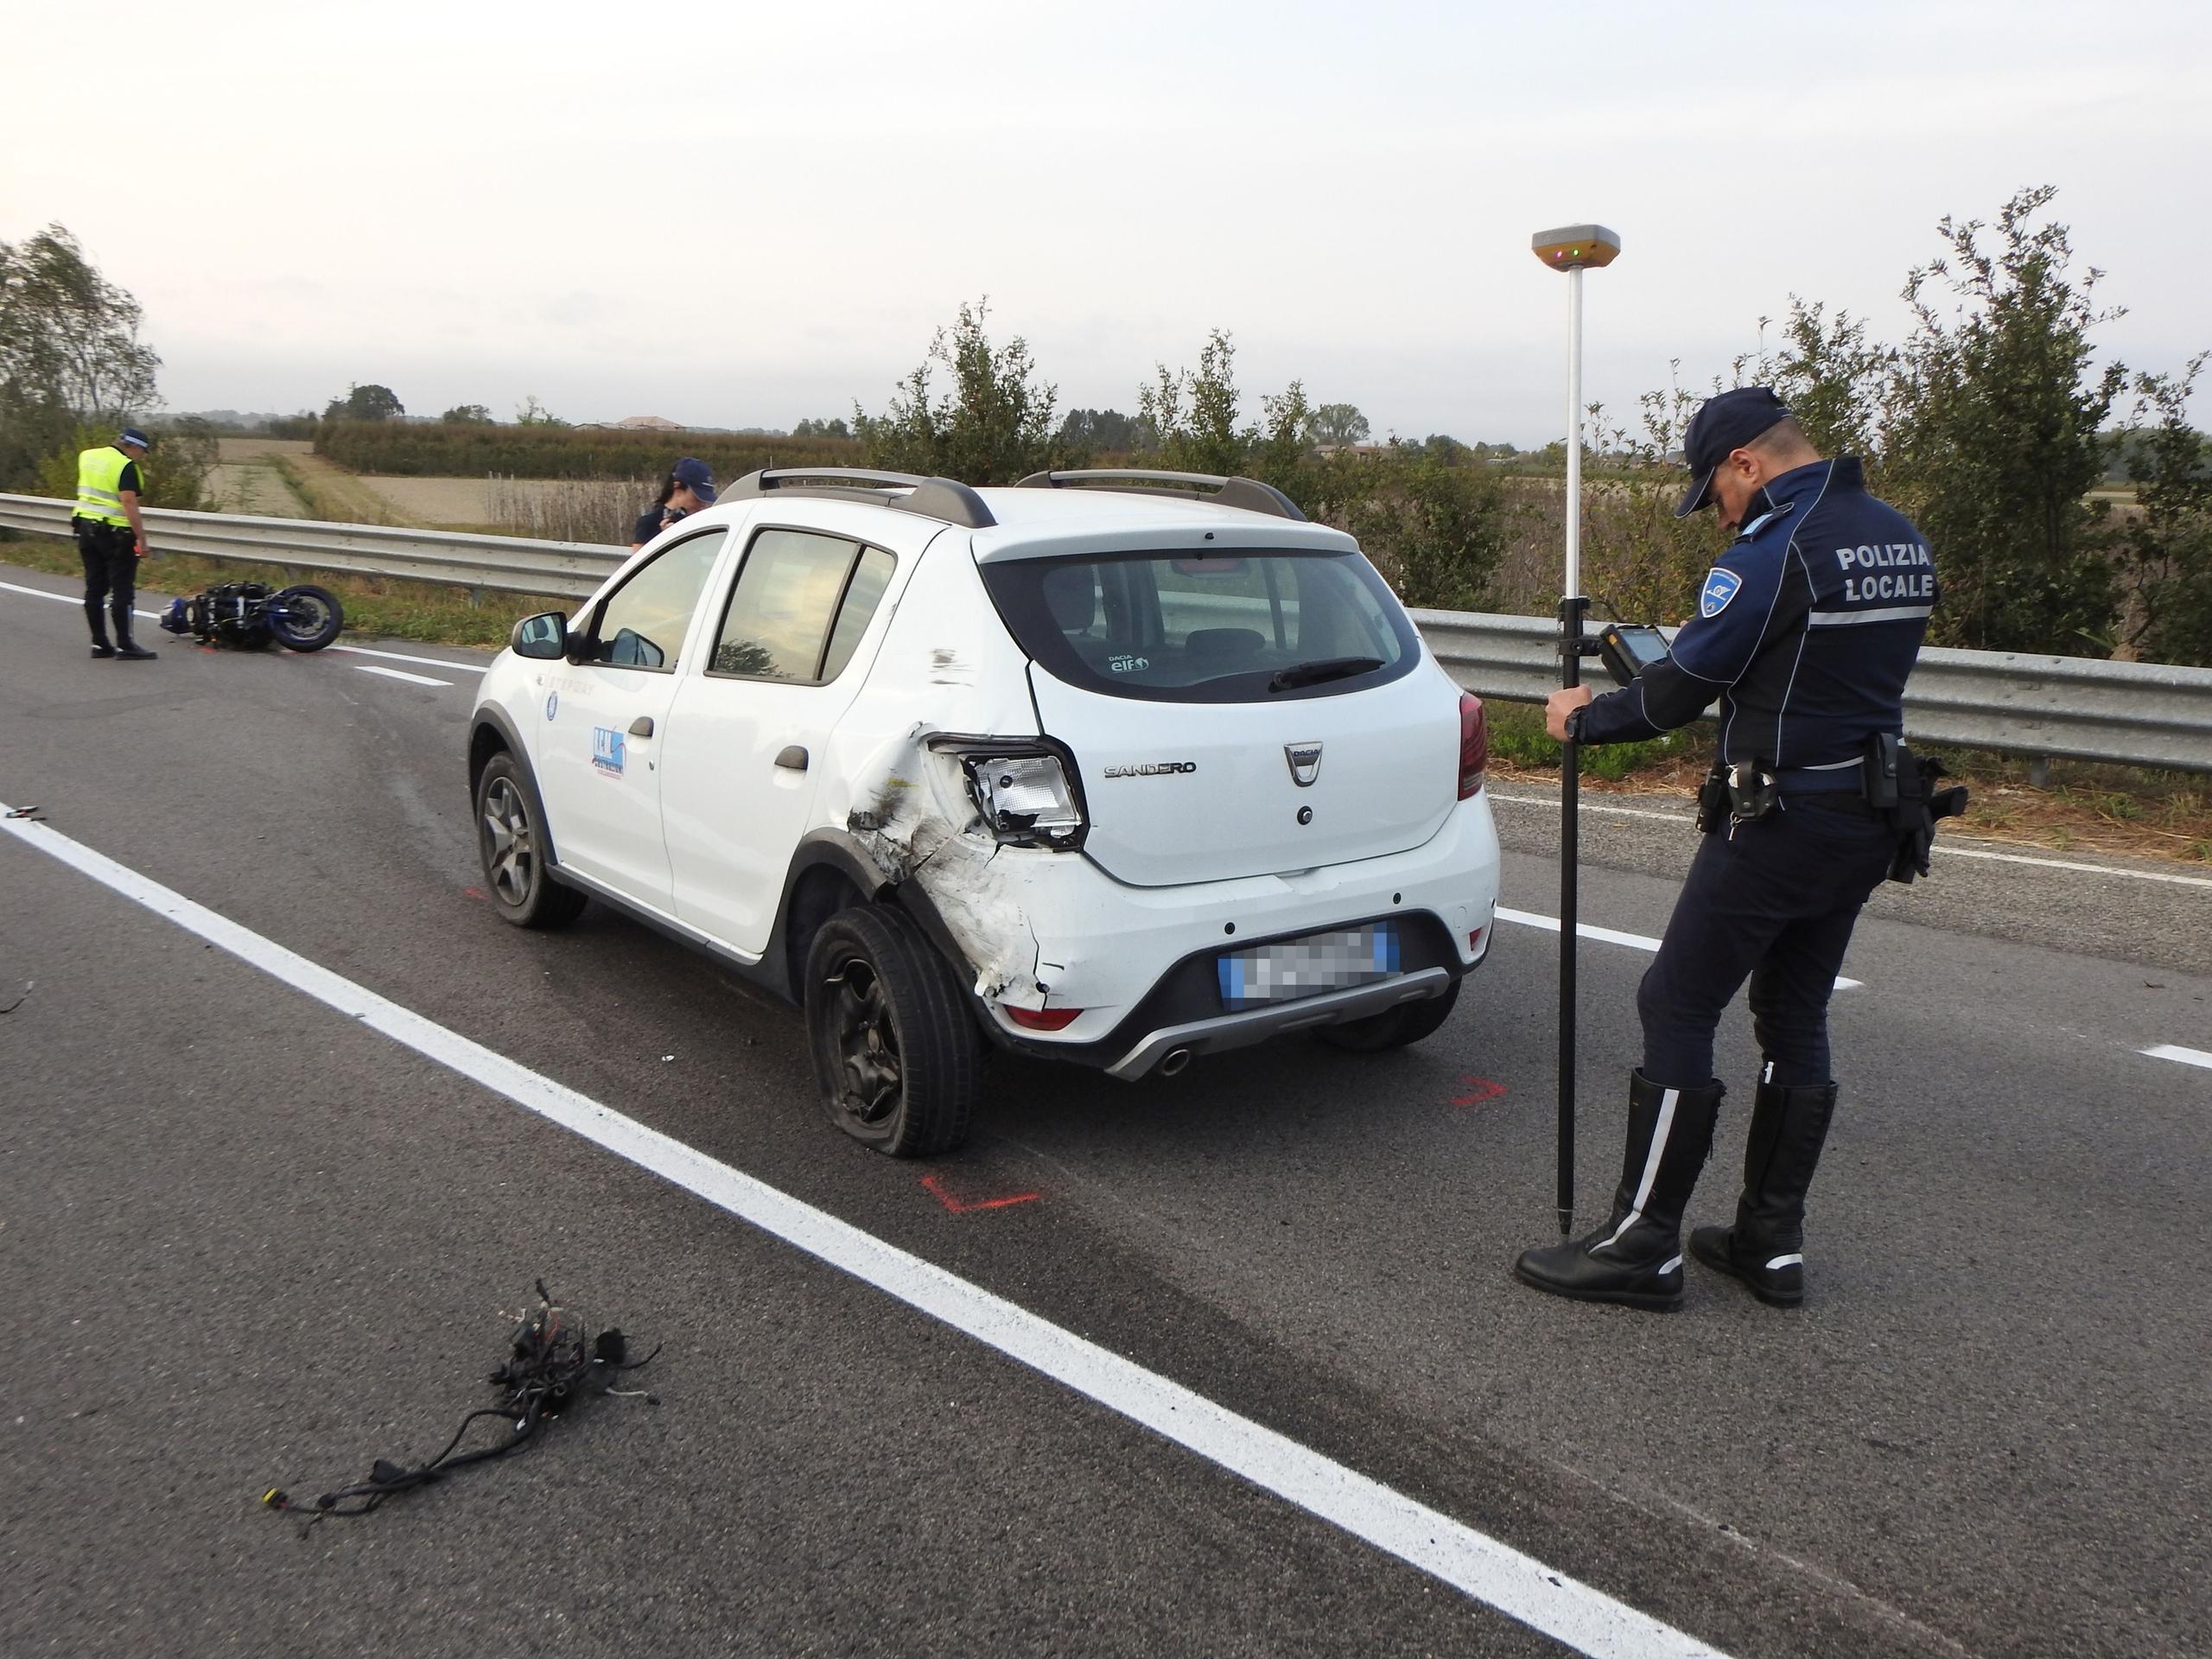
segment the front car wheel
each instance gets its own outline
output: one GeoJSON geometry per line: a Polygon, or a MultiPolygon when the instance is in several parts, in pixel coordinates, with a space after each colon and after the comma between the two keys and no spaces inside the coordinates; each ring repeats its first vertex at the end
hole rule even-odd
{"type": "Polygon", "coordinates": [[[554,880],[546,865],[543,827],[532,792],[512,755],[502,751],[489,760],[479,778],[476,792],[476,821],[486,894],[501,917],[512,925],[537,930],[565,925],[579,914],[586,901],[584,894],[554,880]]]}

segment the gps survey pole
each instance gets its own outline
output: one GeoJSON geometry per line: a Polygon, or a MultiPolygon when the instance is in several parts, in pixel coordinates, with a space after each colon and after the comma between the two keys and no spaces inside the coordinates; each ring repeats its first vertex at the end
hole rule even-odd
{"type": "MultiPolygon", "coordinates": [[[[1564,573],[1560,607],[1561,686],[1573,689],[1580,682],[1580,661],[1590,649],[1586,624],[1588,600],[1580,592],[1582,404],[1582,272],[1611,264],[1621,249],[1618,236],[1599,225],[1579,225],[1540,232],[1532,238],[1533,251],[1545,265],[1567,273],[1569,289],[1567,420],[1564,494],[1564,573]]],[[[1557,1209],[1562,1236],[1572,1233],[1574,1196],[1576,998],[1578,949],[1579,745],[1570,741],[1563,745],[1557,1080],[1557,1209]]]]}

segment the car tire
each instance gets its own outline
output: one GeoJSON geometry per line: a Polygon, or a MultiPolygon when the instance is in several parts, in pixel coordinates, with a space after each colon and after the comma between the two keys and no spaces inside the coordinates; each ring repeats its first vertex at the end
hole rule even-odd
{"type": "Polygon", "coordinates": [[[893,1157],[925,1157],[949,1151],[965,1139],[979,1086],[982,1046],[959,980],[912,918],[889,905],[861,905],[835,913],[817,930],[807,953],[804,1000],[812,1055],[824,1110],[839,1128],[871,1148],[893,1157]]]}
{"type": "Polygon", "coordinates": [[[477,832],[487,896],[501,918],[514,925],[532,929],[556,929],[574,920],[587,903],[585,894],[555,880],[543,858],[546,842],[538,804],[520,767],[511,754],[502,752],[493,756],[480,773],[475,796],[477,832]]]}
{"type": "Polygon", "coordinates": [[[1409,1046],[1434,1033],[1447,1021],[1456,1004],[1462,982],[1455,979],[1442,995],[1405,1004],[1360,1020],[1315,1028],[1315,1036],[1327,1045],[1352,1052],[1376,1052],[1409,1046]]]}

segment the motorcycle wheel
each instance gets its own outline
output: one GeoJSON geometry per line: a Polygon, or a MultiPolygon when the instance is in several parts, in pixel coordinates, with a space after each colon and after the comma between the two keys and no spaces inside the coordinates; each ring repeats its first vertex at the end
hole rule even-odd
{"type": "Polygon", "coordinates": [[[262,618],[278,642],[293,652],[308,652],[321,650],[336,640],[343,627],[342,610],[336,596],[321,587],[302,584],[285,588],[268,600],[262,618]]]}

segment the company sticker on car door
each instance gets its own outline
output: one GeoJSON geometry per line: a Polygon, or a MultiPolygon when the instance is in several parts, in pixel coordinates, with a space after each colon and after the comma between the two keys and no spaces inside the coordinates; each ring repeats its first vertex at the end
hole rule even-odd
{"type": "Polygon", "coordinates": [[[619,729],[605,728],[594,728],[593,733],[593,764],[595,770],[607,776],[621,776],[625,769],[626,741],[626,734],[619,729]]]}

